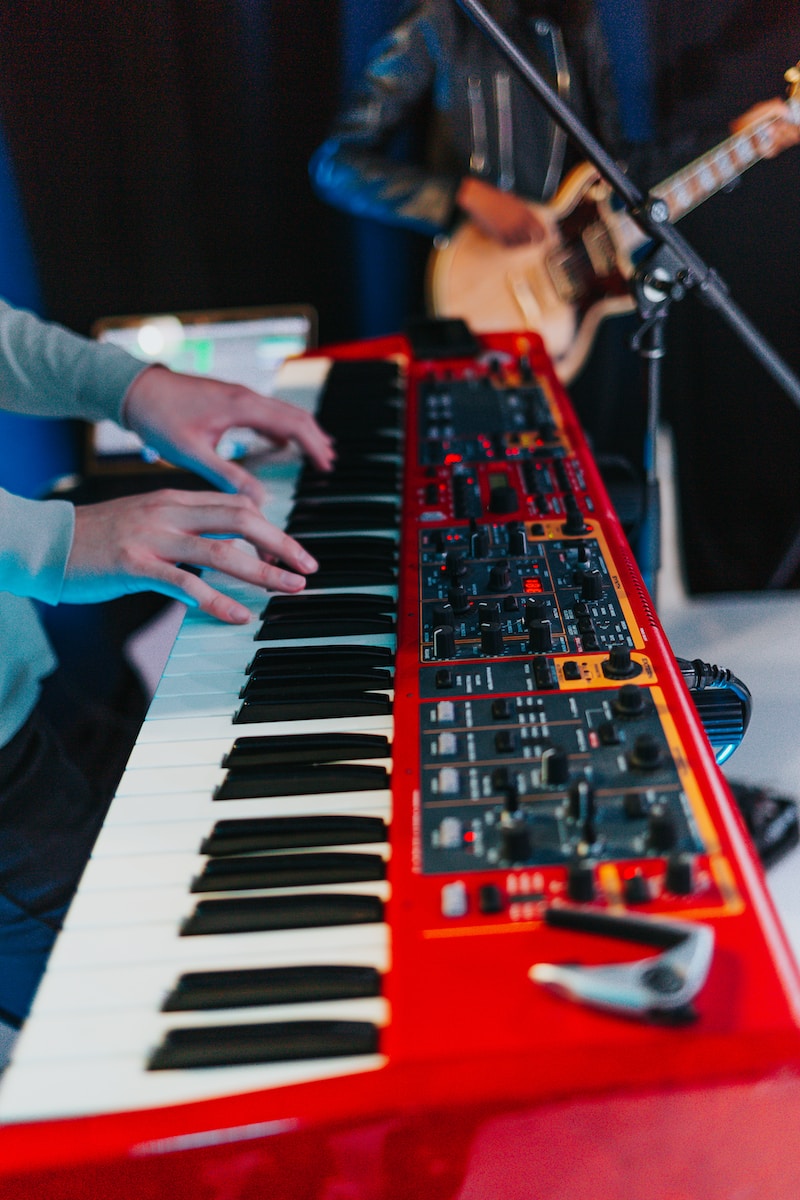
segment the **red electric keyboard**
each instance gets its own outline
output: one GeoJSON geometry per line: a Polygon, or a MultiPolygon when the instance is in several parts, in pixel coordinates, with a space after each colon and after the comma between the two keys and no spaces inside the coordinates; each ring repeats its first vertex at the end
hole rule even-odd
{"type": "Polygon", "coordinates": [[[282,395],[313,408],[338,439],[339,465],[328,479],[278,457],[265,475],[273,497],[267,514],[306,544],[322,565],[301,597],[268,596],[226,581],[258,619],[243,630],[188,612],[0,1091],[0,1197],[227,1200],[489,1200],[649,1197],[798,1196],[800,1172],[791,1132],[800,1117],[799,977],[751,848],[571,407],[534,335],[490,335],[471,353],[417,357],[403,336],[345,346],[287,365],[282,395]]]}

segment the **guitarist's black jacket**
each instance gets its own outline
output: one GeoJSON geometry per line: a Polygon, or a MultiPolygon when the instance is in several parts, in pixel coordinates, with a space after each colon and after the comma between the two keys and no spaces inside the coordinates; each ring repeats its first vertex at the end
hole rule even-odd
{"type": "MultiPolygon", "coordinates": [[[[338,208],[433,236],[449,228],[457,215],[455,197],[462,178],[470,173],[534,201],[550,199],[570,162],[570,147],[532,91],[452,0],[422,0],[374,49],[356,92],[310,163],[311,178],[320,196],[338,208]]],[[[607,52],[595,13],[577,2],[565,6],[572,16],[561,28],[541,4],[527,5],[518,0],[490,0],[486,7],[614,156],[625,158],[607,52]]]]}

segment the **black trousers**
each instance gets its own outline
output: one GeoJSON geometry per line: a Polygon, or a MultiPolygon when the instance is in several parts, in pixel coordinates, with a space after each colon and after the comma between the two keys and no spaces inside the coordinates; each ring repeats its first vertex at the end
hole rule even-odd
{"type": "Polygon", "coordinates": [[[80,879],[139,728],[140,712],[124,714],[91,701],[57,672],[45,682],[40,704],[18,734],[0,752],[0,1019],[19,1025],[27,1014],[54,941],[80,879]]]}

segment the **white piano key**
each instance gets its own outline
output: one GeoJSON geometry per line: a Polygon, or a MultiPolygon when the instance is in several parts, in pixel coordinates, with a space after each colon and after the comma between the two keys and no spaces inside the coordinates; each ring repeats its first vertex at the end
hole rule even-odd
{"type": "Polygon", "coordinates": [[[308,1081],[337,1078],[380,1069],[387,1063],[382,1055],[312,1060],[289,1063],[174,1071],[144,1071],[138,1054],[81,1064],[79,1071],[79,1086],[76,1086],[76,1066],[73,1061],[28,1065],[7,1073],[0,1097],[0,1119],[10,1122],[152,1108],[280,1087],[308,1081]]]}
{"type": "MultiPolygon", "coordinates": [[[[195,960],[186,961],[179,973],[171,962],[108,966],[104,965],[54,968],[47,974],[36,997],[37,1020],[39,1015],[75,1012],[107,1012],[137,1008],[159,1011],[164,1001],[175,986],[180,975],[188,972],[209,970],[208,965],[201,955],[195,960]]],[[[350,946],[346,963],[334,949],[320,946],[316,951],[313,964],[272,962],[272,967],[342,965],[374,968],[382,974],[387,972],[389,964],[388,946],[385,941],[381,946],[350,946]]],[[[263,956],[253,951],[248,953],[240,949],[236,957],[223,966],[216,965],[219,970],[236,970],[259,969],[263,964],[263,956]]],[[[205,1009],[211,1013],[225,1010],[205,1009]]]]}
{"type": "Polygon", "coordinates": [[[233,724],[232,713],[190,718],[153,719],[149,717],[140,731],[139,740],[143,742],[170,741],[193,741],[207,738],[217,739],[229,736],[232,742],[238,736],[264,736],[294,733],[312,733],[332,731],[351,732],[383,732],[392,729],[392,714],[382,714],[329,721],[311,720],[233,724]]]}
{"type": "MultiPolygon", "coordinates": [[[[196,694],[183,694],[172,696],[162,696],[156,694],[149,709],[153,719],[186,718],[194,715],[208,716],[230,712],[232,716],[240,707],[243,702],[237,691],[229,694],[208,692],[196,694]]],[[[393,691],[375,689],[375,693],[393,699],[393,691]]],[[[242,675],[242,683],[246,682],[246,677],[242,675]]],[[[339,718],[329,718],[334,721],[339,718]]]]}
{"type": "MultiPolygon", "coordinates": [[[[395,634],[259,642],[254,639],[271,592],[209,571],[206,582],[246,604],[254,618],[247,626],[228,626],[195,609],[188,609],[147,717],[41,985],[34,1010],[0,1094],[0,1115],[7,1120],[150,1107],[381,1068],[385,1061],[380,1055],[273,1065],[148,1072],[143,1069],[149,1046],[158,1041],[164,1028],[280,1020],[290,1014],[320,1015],[317,1003],[161,1014],[162,1001],[182,972],[254,967],[330,964],[370,965],[385,973],[390,967],[390,928],[384,923],[180,937],[179,924],[200,900],[336,892],[389,896],[388,882],[220,893],[189,893],[190,882],[206,860],[198,848],[218,820],[269,816],[347,814],[391,817],[391,792],[358,792],[226,801],[212,800],[224,753],[238,737],[344,731],[393,734],[392,715],[329,721],[285,721],[233,726],[247,665],[260,648],[363,644],[395,648],[395,634]]],[[[270,521],[283,526],[295,503],[295,490],[301,464],[295,453],[266,456],[259,471],[270,493],[263,510],[270,521]]],[[[279,380],[295,403],[300,396],[313,412],[329,360],[300,360],[279,380]]],[[[326,1007],[326,1013],[366,1013],[380,1025],[389,1019],[386,1004],[369,1000],[326,1007]]],[[[304,590],[318,594],[356,592],[397,597],[397,587],[316,589],[311,575],[304,590]]],[[[354,852],[389,854],[388,845],[357,844],[354,852]]],[[[400,541],[400,527],[364,532],[400,541]]],[[[357,530],[325,534],[342,539],[344,555],[357,530]]],[[[400,496],[377,491],[374,498],[393,501],[399,514],[400,496]]],[[[373,457],[401,463],[401,453],[373,457]]]]}
{"type": "MultiPolygon", "coordinates": [[[[211,820],[191,816],[182,822],[171,820],[171,814],[167,813],[167,819],[158,822],[123,824],[105,824],[92,851],[92,858],[184,852],[193,849],[199,853],[202,840],[211,832],[212,825],[216,820],[225,819],[226,808],[220,817],[216,809],[211,820]]],[[[358,812],[358,816],[376,817],[389,823],[390,811],[388,806],[371,805],[358,812]]],[[[343,851],[362,850],[376,843],[358,843],[351,845],[338,845],[332,848],[343,851]]],[[[264,815],[247,810],[246,817],[264,815]]],[[[334,815],[350,815],[337,809],[334,815]]],[[[268,815],[299,815],[294,812],[268,815]]],[[[241,807],[237,814],[243,815],[241,807]]],[[[318,815],[315,809],[311,815],[318,815]]]]}
{"type": "MultiPolygon", "coordinates": [[[[198,766],[202,764],[219,766],[237,738],[249,736],[245,733],[232,732],[228,737],[168,743],[162,742],[143,743],[137,742],[128,760],[127,769],[152,768],[163,766],[194,765],[198,766]]],[[[391,759],[381,758],[360,759],[355,757],[336,759],[337,762],[362,762],[383,766],[388,770],[391,766],[391,759]]],[[[232,731],[243,729],[243,726],[231,726],[232,731]]]]}
{"type": "MultiPolygon", "coordinates": [[[[184,897],[192,881],[201,873],[209,858],[192,851],[177,852],[157,851],[143,855],[92,856],[81,879],[80,895],[76,897],[72,907],[80,906],[83,896],[92,895],[92,905],[101,905],[105,900],[92,894],[100,891],[139,890],[169,886],[181,887],[184,897]]],[[[352,852],[357,854],[378,855],[388,862],[389,848],[384,842],[355,847],[352,852]]],[[[314,848],[313,853],[341,853],[344,849],[337,847],[314,848]]],[[[273,852],[282,856],[303,853],[303,849],[273,852]]],[[[252,894],[250,889],[229,894],[246,895],[252,894]]],[[[346,886],[344,890],[355,890],[356,884],[346,886]]],[[[207,893],[192,893],[196,899],[207,893]]]]}
{"type": "MultiPolygon", "coordinates": [[[[93,891],[81,881],[81,886],[69,909],[65,927],[73,931],[80,929],[120,929],[148,924],[169,924],[176,938],[182,922],[192,914],[198,902],[209,900],[230,900],[256,898],[276,898],[300,895],[330,896],[336,894],[375,896],[386,902],[391,891],[386,881],[357,882],[345,885],[318,885],[299,888],[269,889],[253,889],[242,891],[190,893],[191,878],[173,886],[145,882],[139,887],[129,881],[118,889],[100,889],[93,891]]],[[[240,936],[236,933],[223,933],[215,936],[240,936]]]]}
{"type": "Polygon", "coordinates": [[[388,815],[391,811],[391,793],[387,790],[310,795],[304,799],[294,798],[288,808],[283,797],[235,801],[215,801],[203,791],[174,796],[162,791],[150,795],[139,793],[118,795],[107,815],[104,827],[116,825],[125,828],[133,825],[190,820],[205,820],[210,830],[215,820],[246,817],[349,813],[362,814],[383,808],[388,815]]]}
{"type": "Polygon", "coordinates": [[[188,968],[183,964],[204,961],[208,969],[230,965],[244,954],[258,954],[263,967],[315,961],[314,955],[336,953],[345,964],[354,947],[381,947],[387,936],[386,926],[380,923],[317,927],[264,932],[260,931],[231,934],[204,934],[186,937],[177,936],[174,921],[126,926],[123,936],[118,929],[79,926],[72,928],[69,913],[66,928],[57,939],[51,958],[52,968],[168,963],[175,968],[176,974],[188,968]]]}
{"type": "Polygon", "coordinates": [[[288,1020],[332,1020],[365,1021],[383,1028],[387,1022],[388,1006],[383,997],[363,997],[350,1000],[278,1006],[246,1007],[229,1010],[198,1011],[161,1013],[156,1009],[128,1010],[121,1021],[118,1013],[68,1014],[47,1015],[38,1020],[29,1037],[23,1038],[15,1052],[15,1062],[22,1067],[29,1064],[71,1062],[83,1068],[84,1064],[113,1056],[126,1056],[144,1052],[145,1057],[157,1047],[168,1030],[178,1028],[202,1028],[251,1024],[274,1024],[288,1020]]]}

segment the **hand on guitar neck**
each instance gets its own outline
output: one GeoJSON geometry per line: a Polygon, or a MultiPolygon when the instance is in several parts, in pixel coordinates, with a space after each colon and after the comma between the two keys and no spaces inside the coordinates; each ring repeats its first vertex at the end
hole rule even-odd
{"type": "MultiPolygon", "coordinates": [[[[762,157],[772,158],[794,145],[800,143],[800,124],[790,105],[777,97],[770,100],[759,102],[731,123],[731,133],[740,134],[750,126],[761,125],[768,131],[769,142],[762,157]]],[[[791,73],[787,71],[787,80],[791,73]]]]}
{"type": "MultiPolygon", "coordinates": [[[[609,315],[633,310],[630,282],[635,269],[636,254],[646,246],[647,236],[631,217],[612,202],[610,190],[589,162],[572,169],[549,204],[532,204],[476,178],[463,179],[456,198],[467,218],[446,241],[436,243],[428,269],[428,304],[435,316],[464,318],[474,331],[527,329],[539,332],[562,382],[569,383],[584,365],[600,321],[609,315]]],[[[790,88],[788,103],[776,98],[754,105],[731,124],[731,136],[653,188],[651,194],[664,200],[673,223],[730,184],[759,160],[773,157],[800,142],[800,64],[786,73],[790,88]]]]}
{"type": "Polygon", "coordinates": [[[517,246],[541,242],[545,235],[544,226],[529,203],[513,193],[504,191],[485,181],[468,175],[462,181],[456,197],[457,205],[474,223],[484,235],[504,246],[517,246]]]}

